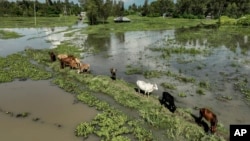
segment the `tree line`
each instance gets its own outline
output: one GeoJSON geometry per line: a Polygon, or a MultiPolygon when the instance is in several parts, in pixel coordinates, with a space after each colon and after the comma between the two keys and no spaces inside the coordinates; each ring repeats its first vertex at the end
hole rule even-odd
{"type": "Polygon", "coordinates": [[[135,14],[152,17],[165,16],[177,18],[204,18],[209,17],[217,19],[221,16],[227,16],[233,18],[238,18],[244,15],[250,14],[250,0],[177,0],[175,4],[172,0],[156,0],[150,3],[146,0],[144,0],[144,5],[137,5],[134,3],[126,9],[124,7],[124,2],[121,0],[78,0],[80,4],[76,4],[67,0],[63,1],[57,0],[58,1],[46,0],[44,4],[36,0],[32,1],[28,0],[19,0],[14,2],[10,2],[7,0],[0,0],[0,16],[34,16],[35,12],[37,16],[59,16],[60,14],[67,15],[78,15],[81,11],[85,11],[90,24],[96,24],[99,22],[105,22],[109,16],[121,16],[135,14]]]}
{"type": "Polygon", "coordinates": [[[11,2],[7,0],[0,0],[0,16],[9,16],[7,17],[13,16],[17,16],[30,17],[35,15],[36,13],[36,16],[47,16],[45,17],[59,16],[60,14],[67,15],[71,15],[80,13],[81,9],[81,7],[77,4],[72,3],[74,2],[69,2],[69,0],[66,0],[63,2],[59,0],[56,1],[48,0],[44,3],[42,3],[36,0],[23,0],[11,1],[11,2]]]}
{"type": "Polygon", "coordinates": [[[221,15],[226,16],[233,18],[238,18],[244,15],[250,14],[250,0],[177,0],[175,4],[172,0],[156,0],[148,4],[148,0],[145,0],[144,5],[142,6],[137,6],[133,4],[128,8],[128,12],[131,13],[139,12],[144,16],[169,16],[179,18],[205,18],[208,16],[214,18],[219,18],[221,15]]]}
{"type": "Polygon", "coordinates": [[[156,0],[150,3],[146,0],[145,0],[143,5],[138,6],[134,3],[127,8],[129,9],[124,9],[124,4],[122,0],[79,0],[79,2],[83,8],[87,13],[87,16],[91,24],[97,24],[98,19],[104,21],[110,16],[121,16],[134,14],[138,14],[142,16],[156,17],[161,16],[179,18],[188,18],[193,19],[200,18],[200,19],[209,17],[217,19],[221,16],[227,16],[233,18],[238,18],[244,15],[250,14],[250,0],[177,0],[175,4],[172,0],[156,0]]]}

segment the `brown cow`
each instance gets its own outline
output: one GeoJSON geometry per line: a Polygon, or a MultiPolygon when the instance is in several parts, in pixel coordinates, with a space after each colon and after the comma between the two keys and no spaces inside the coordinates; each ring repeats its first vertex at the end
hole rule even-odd
{"type": "Polygon", "coordinates": [[[78,73],[86,72],[90,72],[90,64],[85,63],[81,63],[78,69],[78,73]]]}
{"type": "Polygon", "coordinates": [[[57,56],[58,60],[60,60],[66,58],[71,58],[75,60],[79,68],[81,62],[79,61],[81,60],[72,55],[64,54],[60,54],[58,55],[57,56]]]}
{"type": "Polygon", "coordinates": [[[69,56],[66,54],[58,54],[57,56],[58,60],[60,60],[64,58],[67,58],[69,56]]]}
{"type": "Polygon", "coordinates": [[[67,56],[69,57],[60,59],[61,68],[63,69],[64,67],[69,66],[71,67],[69,68],[73,68],[77,69],[78,67],[78,65],[76,61],[73,56],[67,56]]]}
{"type": "Polygon", "coordinates": [[[213,112],[206,108],[201,108],[200,111],[200,115],[199,120],[200,124],[203,117],[209,122],[210,122],[211,125],[209,126],[211,126],[210,129],[211,132],[214,133],[216,132],[216,128],[218,121],[216,116],[213,112]]]}

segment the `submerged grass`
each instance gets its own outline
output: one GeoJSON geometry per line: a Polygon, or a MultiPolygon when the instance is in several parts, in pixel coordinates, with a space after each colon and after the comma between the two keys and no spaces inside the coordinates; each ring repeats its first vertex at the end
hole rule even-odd
{"type": "Polygon", "coordinates": [[[177,89],[176,86],[170,83],[165,82],[160,85],[163,86],[165,88],[175,90],[177,89]]]}
{"type": "MultiPolygon", "coordinates": [[[[156,140],[157,136],[154,131],[147,130],[143,125],[146,124],[154,127],[155,129],[163,131],[165,135],[164,139],[193,141],[208,140],[223,140],[229,134],[224,132],[222,128],[218,130],[219,134],[213,135],[207,135],[202,128],[195,124],[194,120],[191,116],[190,113],[179,107],[174,114],[170,112],[165,108],[161,106],[157,98],[151,97],[144,97],[138,94],[134,90],[135,86],[123,80],[118,79],[114,82],[109,76],[86,74],[78,75],[75,70],[71,70],[67,68],[62,70],[61,69],[58,61],[53,63],[49,62],[48,50],[37,50],[29,49],[22,53],[12,55],[5,58],[0,58],[1,73],[0,74],[1,82],[11,81],[15,78],[22,77],[45,79],[51,78],[52,74],[54,77],[53,82],[63,89],[71,93],[76,95],[77,99],[100,111],[100,112],[92,121],[80,123],[76,128],[75,132],[77,136],[82,136],[86,137],[90,134],[94,134],[98,136],[103,140],[132,140],[134,139],[143,141],[148,140],[156,140]],[[92,93],[100,93],[105,94],[113,98],[118,103],[123,106],[137,111],[139,116],[138,120],[135,120],[114,108],[106,102],[95,97],[92,93]],[[9,75],[8,71],[12,71],[15,72],[13,76],[9,75]],[[45,71],[47,67],[51,68],[51,72],[45,71]],[[34,64],[28,60],[35,60],[34,64]]],[[[66,53],[77,55],[78,51],[76,48],[68,45],[63,45],[54,50],[55,52],[66,53]]],[[[188,81],[188,79],[181,77],[170,72],[166,72],[165,74],[177,77],[183,79],[183,81],[188,81]]]]}
{"type": "Polygon", "coordinates": [[[0,30],[0,39],[9,39],[22,37],[24,35],[21,35],[15,32],[11,31],[4,30],[0,30]]]}
{"type": "Polygon", "coordinates": [[[30,79],[35,80],[48,79],[52,77],[52,74],[43,68],[38,65],[34,64],[32,64],[30,58],[21,54],[14,54],[10,55],[5,58],[0,58],[0,83],[13,81],[14,80],[17,78],[22,79],[30,79]]]}
{"type": "Polygon", "coordinates": [[[238,80],[238,82],[234,83],[234,87],[236,91],[237,90],[241,92],[243,95],[244,93],[245,98],[248,102],[249,104],[250,102],[250,86],[249,88],[250,85],[247,78],[246,78],[242,80],[238,80]]]}

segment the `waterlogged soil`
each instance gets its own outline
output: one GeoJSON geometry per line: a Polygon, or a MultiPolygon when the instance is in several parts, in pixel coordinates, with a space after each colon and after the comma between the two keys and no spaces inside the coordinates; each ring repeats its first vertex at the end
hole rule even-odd
{"type": "Polygon", "coordinates": [[[65,34],[73,32],[78,30],[83,27],[88,26],[85,24],[77,24],[73,26],[72,25],[71,30],[67,30],[68,28],[69,27],[64,27],[36,28],[4,28],[0,30],[11,31],[12,31],[25,36],[15,39],[7,39],[9,40],[4,39],[0,39],[0,45],[1,43],[0,52],[0,56],[4,57],[13,53],[17,52],[22,51],[27,48],[40,49],[54,48],[61,44],[61,43],[65,41],[72,40],[72,37],[64,37],[65,34]]]}
{"type": "MultiPolygon", "coordinates": [[[[95,49],[101,52],[93,54],[87,53],[83,53],[83,62],[91,63],[91,73],[99,75],[110,75],[109,68],[114,67],[118,69],[117,76],[119,78],[135,84],[136,80],[141,79],[158,85],[159,90],[153,92],[152,96],[161,97],[163,91],[169,91],[175,98],[177,107],[188,108],[194,115],[200,116],[197,107],[208,107],[217,114],[220,125],[228,129],[230,124],[250,124],[249,101],[245,100],[245,97],[242,93],[235,89],[234,84],[245,79],[250,79],[250,66],[249,61],[250,51],[248,50],[243,53],[240,45],[245,46],[250,45],[249,41],[247,40],[248,36],[241,36],[243,42],[233,40],[232,44],[237,44],[234,51],[231,49],[221,43],[221,44],[210,47],[206,44],[209,44],[206,38],[198,39],[191,39],[183,42],[176,40],[177,34],[174,30],[166,30],[162,31],[141,31],[112,34],[108,37],[101,37],[94,35],[88,35],[84,46],[78,45],[80,47],[88,50],[95,49]],[[126,75],[126,71],[130,68],[128,67],[139,68],[143,74],[143,72],[155,70],[164,72],[168,71],[189,78],[194,78],[196,82],[188,82],[186,83],[176,79],[175,77],[161,76],[158,78],[151,78],[147,79],[141,74],[126,75]],[[157,52],[151,51],[151,48],[173,47],[180,46],[187,48],[204,49],[208,50],[209,53],[192,54],[182,53],[173,53],[167,59],[162,57],[162,52],[157,52]],[[209,88],[202,88],[204,95],[197,94],[196,90],[200,88],[199,82],[209,82],[209,88]],[[165,82],[173,85],[178,89],[174,90],[163,88],[160,84],[165,82]],[[180,93],[185,93],[186,97],[179,96],[180,93]]],[[[248,83],[248,89],[250,88],[250,84],[248,83]]]]}
{"type": "MultiPolygon", "coordinates": [[[[34,81],[28,80],[26,81],[16,81],[9,83],[4,83],[0,84],[0,91],[1,89],[0,98],[0,119],[1,127],[0,125],[1,140],[12,141],[18,140],[33,141],[55,140],[66,141],[82,141],[83,138],[75,136],[74,131],[78,124],[85,121],[88,122],[94,118],[98,112],[93,108],[88,107],[88,106],[81,103],[76,103],[74,96],[51,84],[50,81],[45,80],[39,81],[34,81]],[[17,115],[24,113],[29,113],[27,117],[17,117],[17,115]]],[[[95,141],[100,140],[96,137],[92,136],[87,140],[95,141]]]]}
{"type": "MultiPolygon", "coordinates": [[[[158,85],[159,90],[152,93],[152,96],[161,97],[163,91],[168,91],[174,96],[177,107],[188,108],[193,114],[198,116],[198,112],[197,107],[207,107],[213,110],[218,117],[220,126],[224,126],[228,130],[230,124],[250,124],[250,110],[249,101],[246,100],[244,95],[238,90],[236,90],[234,84],[245,79],[248,79],[247,87],[250,88],[249,80],[250,76],[250,53],[249,48],[250,44],[248,35],[239,35],[234,38],[234,36],[226,40],[224,36],[218,37],[219,44],[209,40],[205,35],[184,40],[179,39],[182,34],[188,34],[173,30],[151,31],[142,31],[119,33],[102,36],[100,35],[86,35],[71,29],[71,31],[76,33],[71,37],[64,37],[65,32],[55,32],[51,30],[55,34],[49,34],[39,38],[34,38],[30,37],[29,46],[35,49],[38,44],[32,43],[30,41],[39,39],[44,43],[46,40],[48,44],[45,48],[54,48],[58,44],[65,40],[71,40],[74,45],[86,51],[82,53],[82,61],[91,64],[91,73],[95,75],[110,75],[109,68],[114,67],[118,69],[117,78],[122,79],[131,83],[135,84],[136,80],[141,79],[158,85]],[[126,71],[130,68],[136,68],[143,72],[155,70],[167,72],[168,71],[189,78],[193,78],[196,82],[184,82],[179,80],[175,77],[163,75],[159,77],[150,78],[146,78],[141,74],[126,75],[126,71]],[[172,53],[167,57],[163,57],[161,51],[152,51],[151,48],[170,48],[176,46],[181,46],[185,48],[206,49],[209,53],[192,54],[186,53],[172,53]],[[202,88],[204,95],[199,94],[195,91],[200,88],[199,82],[209,82],[209,88],[202,88]],[[174,85],[177,89],[168,89],[161,86],[160,84],[165,82],[174,85]],[[49,35],[53,35],[53,39],[48,39],[49,35]],[[184,93],[185,97],[180,96],[180,93],[184,93]],[[233,50],[230,45],[234,45],[233,50]],[[213,44],[212,47],[208,44],[213,44]]],[[[6,48],[6,41],[0,40],[1,45],[3,44],[5,48],[1,48],[1,57],[19,51],[14,44],[11,52],[6,48]]],[[[47,124],[53,127],[55,133],[61,131],[67,122],[61,122],[64,126],[60,128],[54,126],[55,122],[46,121],[53,124],[47,124]]],[[[110,103],[113,101],[105,97],[98,97],[110,103]]],[[[133,114],[133,111],[126,110],[121,108],[124,112],[133,114]]],[[[31,124],[38,124],[31,121],[27,118],[21,120],[27,120],[31,124]]],[[[6,118],[9,120],[20,120],[15,118],[6,118]]],[[[73,136],[73,128],[68,132],[73,136]]],[[[18,39],[11,42],[18,44],[18,39]]],[[[208,33],[217,36],[213,31],[208,33]]],[[[6,98],[0,98],[0,100],[6,101],[6,98]]],[[[60,116],[70,115],[67,113],[60,116]]],[[[13,108],[14,111],[19,108],[13,108]]],[[[45,122],[41,125],[46,125],[45,122]]],[[[61,28],[54,28],[56,30],[61,28]]],[[[26,47],[24,45],[22,49],[26,47]]],[[[58,89],[56,91],[62,91],[58,89]]]]}

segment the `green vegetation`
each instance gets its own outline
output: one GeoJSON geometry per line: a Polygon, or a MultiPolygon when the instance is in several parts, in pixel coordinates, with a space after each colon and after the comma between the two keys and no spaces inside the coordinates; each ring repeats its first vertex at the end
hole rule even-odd
{"type": "Polygon", "coordinates": [[[224,25],[236,25],[237,21],[237,20],[233,18],[229,18],[228,16],[221,16],[219,20],[219,24],[224,25]]]}
{"type": "Polygon", "coordinates": [[[128,15],[127,17],[132,20],[131,21],[130,23],[116,23],[113,21],[114,17],[109,17],[107,20],[107,24],[100,24],[93,26],[89,26],[81,32],[89,34],[106,33],[116,33],[128,31],[133,31],[152,30],[160,30],[164,29],[164,30],[168,29],[172,29],[184,27],[185,28],[195,26],[201,23],[202,21],[202,23],[210,25],[210,24],[214,24],[218,21],[216,20],[194,19],[171,18],[153,17],[142,17],[135,15],[128,15]]]}
{"type": "Polygon", "coordinates": [[[0,30],[0,39],[5,39],[18,38],[23,36],[15,32],[4,30],[0,30]]]}
{"type": "Polygon", "coordinates": [[[205,50],[193,48],[180,47],[166,46],[168,47],[154,48],[150,48],[150,50],[160,52],[162,53],[162,58],[167,59],[173,54],[187,54],[194,55],[203,54],[207,54],[208,52],[208,50],[205,50]]]}
{"type": "Polygon", "coordinates": [[[199,85],[201,88],[209,89],[210,87],[210,83],[207,81],[201,81],[200,80],[199,85]]]}
{"type": "Polygon", "coordinates": [[[81,8],[77,5],[79,4],[74,4],[74,2],[69,2],[68,0],[64,1],[58,1],[46,0],[45,2],[35,1],[24,0],[20,1],[13,1],[1,0],[0,3],[0,17],[32,17],[36,16],[39,17],[43,16],[52,17],[57,17],[61,14],[72,15],[79,14],[81,10],[81,8]],[[63,7],[67,7],[68,8],[63,8],[63,7]],[[35,14],[34,12],[35,10],[35,14]]]}
{"type": "Polygon", "coordinates": [[[250,15],[245,15],[243,16],[238,19],[232,18],[227,17],[229,16],[221,16],[219,20],[219,24],[224,25],[238,25],[249,26],[250,24],[250,15]]]}
{"type": "Polygon", "coordinates": [[[200,88],[196,90],[196,93],[201,95],[205,95],[205,93],[203,89],[200,88]]]}
{"type": "Polygon", "coordinates": [[[165,88],[175,90],[177,89],[175,85],[174,87],[174,85],[170,83],[165,82],[160,85],[163,86],[165,88]]]}
{"type": "Polygon", "coordinates": [[[159,77],[163,76],[163,72],[155,70],[151,70],[153,71],[146,71],[143,73],[144,77],[148,79],[151,78],[161,78],[159,77]]]}
{"type": "MultiPolygon", "coordinates": [[[[151,97],[144,97],[137,94],[134,90],[134,85],[128,83],[122,80],[117,79],[115,84],[108,76],[97,76],[90,74],[83,74],[81,75],[77,74],[75,70],[70,70],[69,68],[61,69],[58,61],[51,63],[49,60],[48,50],[39,50],[27,49],[26,51],[17,54],[11,55],[6,58],[0,58],[1,74],[5,74],[6,76],[0,75],[1,82],[6,82],[14,80],[14,78],[25,77],[29,78],[46,79],[53,77],[52,81],[66,91],[76,95],[77,99],[100,111],[100,112],[92,121],[80,123],[76,128],[75,132],[77,136],[82,136],[87,137],[91,134],[95,134],[103,140],[115,140],[119,139],[126,140],[131,140],[135,139],[140,140],[157,140],[157,138],[168,138],[172,140],[190,140],[194,141],[205,140],[221,140],[228,135],[222,127],[217,129],[219,134],[213,135],[207,135],[203,130],[203,129],[194,123],[193,118],[185,109],[180,108],[173,114],[161,106],[157,98],[151,97]],[[137,118],[129,117],[134,115],[127,115],[115,108],[113,103],[112,107],[106,102],[95,97],[92,93],[110,96],[113,98],[115,102],[134,111],[137,115],[137,118]],[[151,126],[162,131],[164,134],[159,135],[154,130],[150,130],[144,126],[151,126]],[[7,75],[6,70],[12,70],[16,72],[11,75],[7,75]],[[50,68],[50,72],[46,69],[50,68]],[[28,77],[25,73],[29,73],[28,77]]],[[[70,54],[77,54],[78,50],[72,46],[65,44],[53,50],[56,52],[62,52],[70,54]]],[[[185,94],[181,92],[180,96],[184,96],[185,94]]]]}
{"type": "MultiPolygon", "coordinates": [[[[246,55],[248,50],[249,50],[248,45],[249,47],[248,43],[244,42],[244,36],[250,34],[250,30],[248,30],[248,27],[241,26],[235,25],[222,25],[224,26],[215,27],[199,28],[201,27],[184,28],[180,28],[175,30],[175,41],[171,41],[167,44],[163,46],[158,47],[161,48],[174,48],[173,44],[176,45],[181,46],[185,46],[187,42],[188,43],[190,42],[199,41],[201,46],[205,46],[207,48],[203,49],[199,49],[202,55],[206,56],[211,55],[212,51],[211,49],[215,47],[221,46],[225,46],[234,52],[237,50],[237,46],[233,43],[238,42],[241,49],[242,54],[246,55]],[[204,39],[206,39],[206,43],[202,43],[204,39]],[[207,50],[209,49],[210,51],[207,50]]],[[[162,57],[168,59],[169,53],[163,53],[162,57]]],[[[196,55],[194,54],[188,54],[191,55],[196,55]]]]}
{"type": "Polygon", "coordinates": [[[247,78],[246,78],[242,80],[238,80],[238,82],[234,83],[234,87],[236,91],[237,90],[241,92],[241,93],[245,95],[246,100],[249,102],[250,100],[250,90],[249,83],[247,78]]]}
{"type": "Polygon", "coordinates": [[[183,92],[181,92],[177,94],[179,95],[177,96],[182,97],[187,97],[187,94],[183,92]]]}
{"type": "Polygon", "coordinates": [[[128,75],[137,74],[143,74],[143,72],[141,68],[134,68],[130,65],[129,65],[127,66],[126,67],[126,72],[124,72],[128,75]]]}
{"type": "Polygon", "coordinates": [[[48,79],[52,77],[52,75],[51,73],[46,71],[42,68],[41,67],[31,63],[29,58],[19,53],[20,54],[13,54],[6,57],[8,58],[0,58],[0,67],[1,65],[0,73],[0,83],[13,81],[14,79],[19,78],[19,79],[28,78],[34,80],[48,79]]]}
{"type": "Polygon", "coordinates": [[[244,16],[238,19],[237,24],[245,26],[249,26],[250,24],[250,15],[245,15],[247,16],[244,16]]]}
{"type": "Polygon", "coordinates": [[[9,28],[18,27],[18,28],[25,27],[29,27],[27,28],[34,27],[44,27],[67,26],[71,26],[77,21],[77,17],[75,16],[61,16],[59,17],[36,17],[36,25],[35,22],[34,17],[1,17],[0,24],[0,28],[9,28]]]}

